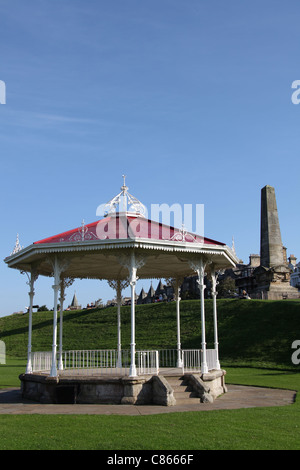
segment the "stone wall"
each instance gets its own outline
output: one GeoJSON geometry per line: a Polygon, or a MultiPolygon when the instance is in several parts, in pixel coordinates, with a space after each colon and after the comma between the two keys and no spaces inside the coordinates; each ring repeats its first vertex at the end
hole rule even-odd
{"type": "Polygon", "coordinates": [[[40,374],[20,374],[22,396],[25,398],[47,404],[53,403],[101,404],[109,403],[116,404],[154,404],[166,406],[175,404],[172,390],[164,378],[159,376],[139,377],[135,378],[125,377],[73,377],[53,378],[40,374]]]}
{"type": "MultiPolygon", "coordinates": [[[[138,405],[153,404],[163,406],[174,406],[176,402],[173,389],[168,382],[167,378],[161,375],[137,377],[132,378],[128,377],[57,377],[53,378],[40,374],[20,374],[22,397],[45,404],[123,404],[138,405]]],[[[220,371],[213,371],[206,374],[185,374],[185,377],[200,399],[199,402],[210,402],[214,401],[216,397],[226,392],[225,381],[224,379],[226,372],[222,370],[220,371]]]]}

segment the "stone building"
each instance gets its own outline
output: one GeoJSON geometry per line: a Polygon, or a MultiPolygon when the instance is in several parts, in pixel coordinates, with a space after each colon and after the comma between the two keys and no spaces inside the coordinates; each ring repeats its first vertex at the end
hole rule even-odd
{"type": "Polygon", "coordinates": [[[250,254],[249,259],[249,263],[245,265],[242,261],[236,265],[236,268],[230,270],[226,270],[225,274],[219,276],[219,280],[224,279],[224,277],[229,276],[234,279],[237,292],[238,296],[242,296],[246,294],[245,293],[249,295],[253,293],[255,288],[255,279],[253,275],[254,270],[260,265],[260,255],[256,254],[250,254]]]}
{"type": "Polygon", "coordinates": [[[296,288],[299,289],[300,289],[300,262],[298,263],[296,263],[297,259],[294,255],[290,255],[290,256],[288,259],[289,263],[289,267],[291,270],[291,285],[296,288]]]}
{"type": "Polygon", "coordinates": [[[172,286],[171,285],[163,284],[161,280],[160,280],[157,286],[156,291],[153,287],[152,282],[148,292],[147,295],[142,287],[142,289],[139,296],[138,295],[137,303],[138,305],[143,304],[147,304],[157,302],[166,301],[170,301],[174,300],[174,290],[172,286]]]}
{"type": "Polygon", "coordinates": [[[71,303],[68,308],[70,310],[80,310],[82,307],[79,303],[77,299],[76,292],[75,292],[71,303]]]}

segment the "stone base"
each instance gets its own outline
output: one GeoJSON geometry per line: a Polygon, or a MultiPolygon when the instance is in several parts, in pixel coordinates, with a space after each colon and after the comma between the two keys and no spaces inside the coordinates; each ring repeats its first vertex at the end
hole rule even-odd
{"type": "MultiPolygon", "coordinates": [[[[86,376],[74,377],[50,377],[40,374],[20,374],[22,396],[27,399],[36,401],[46,404],[122,404],[139,405],[152,404],[164,406],[172,406],[176,404],[172,388],[169,384],[166,377],[161,375],[155,376],[147,376],[131,378],[129,377],[90,377],[86,376]]],[[[227,391],[224,378],[226,371],[212,371],[206,374],[186,374],[184,377],[188,379],[191,385],[199,397],[201,402],[212,402],[218,396],[227,391]]]]}
{"type": "Polygon", "coordinates": [[[91,377],[87,376],[73,377],[50,377],[40,374],[20,374],[22,396],[25,398],[47,404],[142,404],[151,402],[152,396],[152,377],[145,378],[145,377],[132,378],[124,377],[91,377]]]}
{"type": "Polygon", "coordinates": [[[293,287],[289,285],[284,285],[277,283],[272,283],[267,285],[258,286],[255,291],[253,295],[251,294],[252,299],[253,298],[267,300],[273,300],[294,299],[300,299],[300,294],[297,288],[293,287]]]}
{"type": "Polygon", "coordinates": [[[254,293],[250,295],[252,298],[274,300],[291,299],[300,298],[298,289],[290,285],[290,278],[291,270],[288,266],[283,264],[283,265],[274,266],[270,268],[262,266],[260,266],[254,270],[253,275],[255,279],[255,288],[254,293]]]}

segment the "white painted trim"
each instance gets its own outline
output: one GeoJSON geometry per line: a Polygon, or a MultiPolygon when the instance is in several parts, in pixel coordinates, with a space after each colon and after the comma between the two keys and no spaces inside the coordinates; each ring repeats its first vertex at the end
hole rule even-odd
{"type": "Polygon", "coordinates": [[[140,238],[136,239],[112,240],[75,242],[66,242],[43,244],[34,244],[29,246],[17,253],[4,259],[10,268],[17,263],[22,263],[30,255],[36,254],[63,253],[67,253],[87,251],[99,251],[130,248],[133,249],[158,250],[167,252],[194,253],[210,255],[223,255],[231,266],[235,266],[238,262],[238,260],[227,245],[208,245],[196,243],[181,242],[177,242],[166,240],[152,240],[140,238]]]}

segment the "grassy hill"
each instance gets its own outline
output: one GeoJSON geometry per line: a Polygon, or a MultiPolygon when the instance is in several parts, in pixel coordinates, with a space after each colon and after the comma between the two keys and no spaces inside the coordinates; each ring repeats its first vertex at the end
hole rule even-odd
{"type": "MultiPolygon", "coordinates": [[[[221,364],[254,365],[296,368],[291,362],[292,342],[300,337],[300,301],[296,300],[270,301],[225,299],[218,299],[218,318],[219,344],[221,364]]],[[[117,308],[109,308],[73,312],[64,312],[63,333],[63,342],[64,350],[81,349],[103,349],[116,348],[117,339],[117,308]]],[[[176,348],[176,303],[163,303],[146,305],[136,307],[136,349],[159,349],[176,348]]],[[[15,357],[26,357],[28,336],[28,315],[13,315],[0,318],[0,339],[5,342],[7,355],[15,357]]],[[[181,301],[181,340],[183,348],[201,348],[200,302],[197,300],[181,301]]],[[[33,351],[51,351],[53,316],[52,312],[33,313],[33,337],[32,341],[33,351]]],[[[130,307],[122,307],[122,349],[130,349],[130,307]]],[[[205,301],[206,318],[207,347],[213,347],[213,328],[212,301],[205,301]]]]}

